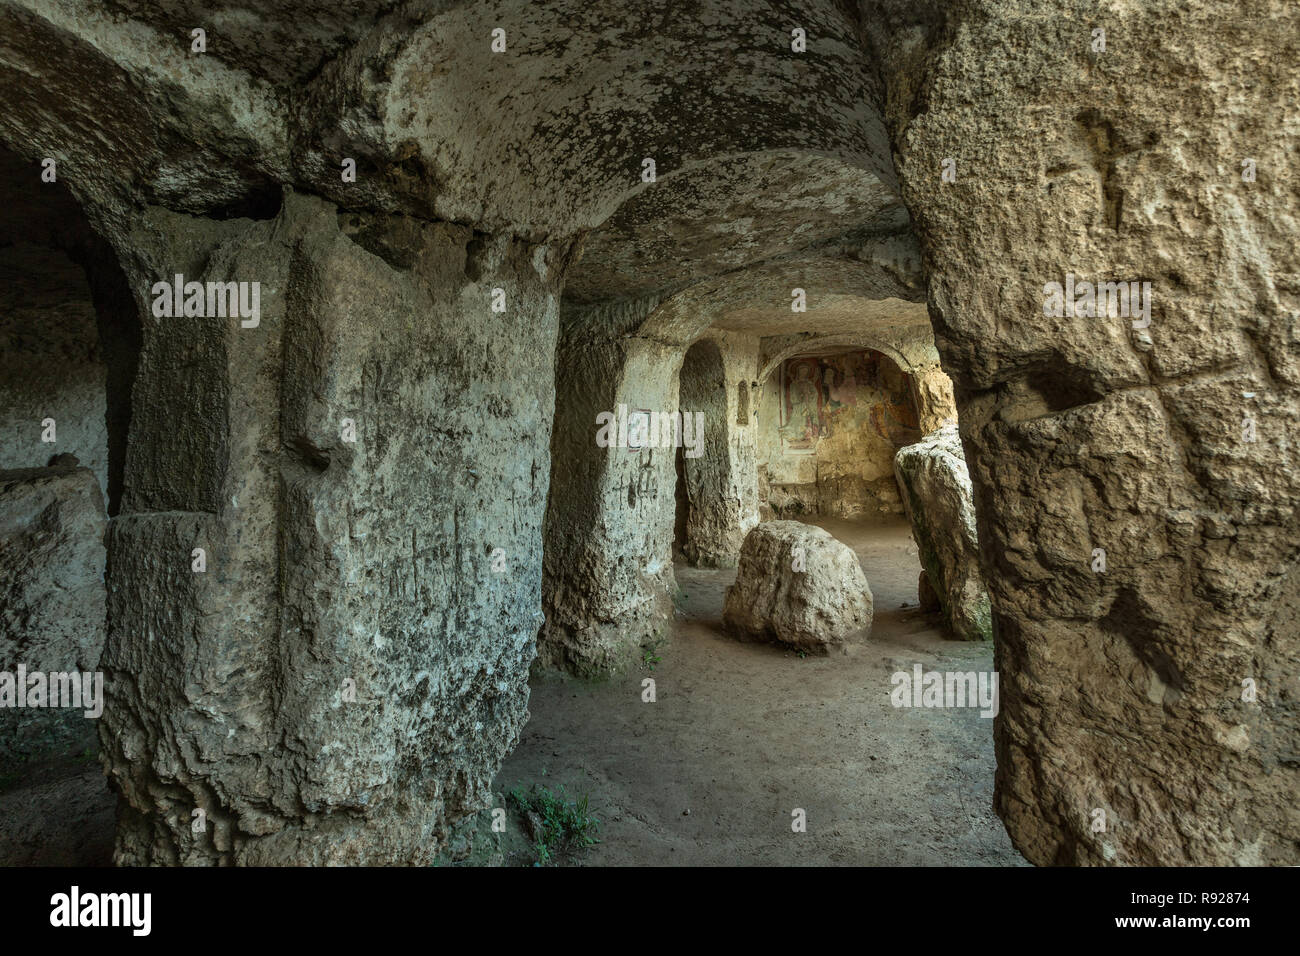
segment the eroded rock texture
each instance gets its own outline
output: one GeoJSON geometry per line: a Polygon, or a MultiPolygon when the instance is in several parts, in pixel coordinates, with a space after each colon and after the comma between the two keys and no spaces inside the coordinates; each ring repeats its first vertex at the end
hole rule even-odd
{"type": "Polygon", "coordinates": [[[147,254],[197,277],[260,276],[264,286],[260,325],[159,320],[146,325],[124,510],[112,526],[107,670],[112,688],[102,741],[113,778],[123,793],[118,854],[120,862],[423,863],[437,852],[447,822],[485,805],[496,762],[515,742],[526,714],[526,676],[539,623],[540,549],[556,322],[554,255],[507,237],[479,237],[464,227],[366,215],[341,216],[320,200],[290,196],[275,221],[202,224],[176,213],[151,212],[147,254]],[[207,341],[197,368],[174,360],[198,335],[207,341]],[[207,571],[194,573],[190,556],[194,547],[206,549],[207,571]],[[506,289],[506,311],[491,311],[491,289],[506,289]],[[206,814],[206,830],[193,833],[189,820],[197,808],[206,814]]]}
{"type": "Polygon", "coordinates": [[[737,377],[726,374],[724,345],[704,338],[686,352],[680,376],[679,408],[683,415],[690,415],[696,447],[683,446],[678,455],[681,488],[686,514],[682,531],[684,555],[693,566],[734,566],[747,529],[755,521],[738,506],[745,477],[756,475],[752,440],[745,446],[748,453],[743,461],[735,460],[738,448],[729,438],[737,415],[728,413],[733,406],[728,386],[737,377]]]}
{"type": "Polygon", "coordinates": [[[524,722],[534,636],[542,662],[589,674],[617,670],[661,627],[671,606],[676,451],[598,448],[595,415],[619,407],[678,412],[684,355],[703,338],[718,343],[725,377],[727,480],[696,481],[711,503],[696,527],[697,557],[723,562],[756,517],[755,428],[741,407],[784,357],[833,348],[877,348],[915,375],[923,430],[952,418],[937,359],[953,377],[991,592],[1004,699],[998,720],[999,808],[1019,847],[1036,863],[1296,862],[1299,474],[1291,439],[1300,418],[1295,137],[1297,10],[1277,0],[1117,3],[709,0],[693,5],[532,2],[189,5],[8,0],[0,4],[1,178],[73,208],[5,200],[4,247],[27,241],[61,249],[88,273],[103,365],[109,512],[106,762],[121,797],[120,862],[427,862],[453,823],[486,805],[487,783],[524,722]],[[1042,288],[1069,275],[1152,283],[1151,324],[1135,330],[1129,317],[1045,315],[1042,288]],[[152,286],[174,277],[261,284],[261,318],[154,313],[152,286]],[[75,216],[74,231],[41,228],[39,218],[75,216]],[[789,45],[794,24],[811,40],[803,54],[789,45]]]}
{"type": "Polygon", "coordinates": [[[822,529],[796,521],[771,521],[756,526],[746,536],[741,552],[735,583],[725,593],[724,626],[732,633],[750,640],[771,640],[799,650],[824,653],[841,648],[852,637],[863,637],[870,628],[874,611],[872,593],[854,551],[822,529]]]}
{"type": "Polygon", "coordinates": [[[1300,93],[1300,10],[1282,2],[1027,3],[992,0],[954,5],[865,0],[863,23],[881,63],[899,176],[925,250],[931,314],[945,368],[954,379],[992,596],[1001,680],[997,806],[1017,846],[1035,863],[1297,863],[1300,843],[1297,684],[1300,662],[1300,475],[1294,438],[1300,414],[1300,289],[1295,250],[1300,191],[1294,160],[1299,132],[1284,122],[1300,93]],[[1044,315],[1044,285],[1079,279],[1151,282],[1151,318],[1044,315]],[[1242,700],[1245,680],[1258,682],[1258,701],[1242,700]],[[955,160],[956,182],[941,181],[945,159],[955,160]],[[1093,50],[1093,28],[1105,29],[1105,51],[1093,50]],[[1093,571],[1093,550],[1105,550],[1105,573],[1093,571]],[[1105,813],[1106,832],[1091,831],[1097,809],[1105,813]]]}
{"type": "Polygon", "coordinates": [[[918,603],[921,610],[928,613],[939,612],[942,608],[938,595],[929,579],[928,573],[923,569],[918,576],[918,603]]]}
{"type": "Polygon", "coordinates": [[[946,425],[957,422],[957,412],[952,381],[936,362],[917,369],[913,377],[916,391],[919,426],[922,434],[930,434],[946,425]]]}
{"type": "MultiPolygon", "coordinates": [[[[104,643],[105,614],[103,585],[105,516],[102,488],[89,468],[57,467],[0,471],[0,670],[15,679],[20,665],[26,674],[41,673],[41,707],[20,708],[12,694],[0,709],[0,761],[8,762],[61,753],[93,743],[96,721],[85,716],[89,706],[51,708],[48,682],[51,674],[82,674],[96,671],[104,643]]],[[[60,696],[71,688],[60,678],[60,696]]]]}
{"type": "Polygon", "coordinates": [[[648,304],[637,303],[625,308],[596,309],[566,316],[561,326],[556,383],[565,400],[557,402],[552,454],[552,487],[546,518],[544,628],[537,642],[540,663],[585,675],[614,672],[635,657],[634,649],[658,636],[672,613],[672,539],[663,529],[672,527],[674,448],[633,448],[597,445],[597,415],[625,409],[677,409],[679,359],[671,348],[628,336],[626,331],[645,316],[648,304]],[[609,331],[588,346],[589,329],[596,324],[609,331]]]}
{"type": "Polygon", "coordinates": [[[967,640],[989,640],[992,636],[990,602],[981,570],[971,483],[956,426],[947,426],[916,443],[899,450],[894,460],[894,467],[925,574],[955,637],[967,640]]]}

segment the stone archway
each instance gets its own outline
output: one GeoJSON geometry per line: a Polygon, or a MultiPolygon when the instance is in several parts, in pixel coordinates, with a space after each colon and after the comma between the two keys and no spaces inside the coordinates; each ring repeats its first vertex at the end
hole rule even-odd
{"type": "Polygon", "coordinates": [[[106,532],[120,510],[140,335],[134,302],[115,251],[100,236],[67,186],[7,148],[0,148],[0,397],[0,594],[0,669],[7,684],[0,713],[0,771],[8,782],[2,813],[13,829],[0,837],[0,850],[7,864],[105,864],[111,861],[113,801],[94,755],[105,700],[101,664],[106,638],[106,532]],[[30,680],[39,679],[44,698],[33,708],[30,680]],[[13,830],[25,833],[28,839],[13,841],[13,830]]]}
{"type": "Polygon", "coordinates": [[[901,225],[897,198],[863,157],[832,158],[796,150],[720,156],[664,181],[662,196],[640,191],[583,244],[582,257],[566,277],[557,354],[556,426],[552,447],[552,490],[548,504],[543,599],[546,618],[537,649],[543,665],[585,674],[618,671],[640,657],[639,648],[659,638],[672,609],[676,457],[651,448],[634,455],[613,454],[595,444],[596,415],[621,408],[678,411],[679,370],[686,350],[706,336],[717,342],[723,358],[727,409],[724,425],[730,462],[724,510],[709,560],[724,563],[736,556],[743,533],[757,521],[757,490],[752,427],[736,421],[742,381],[748,395],[758,371],[759,335],[718,326],[724,315],[758,306],[766,318],[790,313],[791,288],[804,284],[817,291],[811,307],[839,322],[850,321],[865,301],[882,317],[892,314],[895,300],[920,313],[919,255],[901,225]],[[771,254],[792,231],[821,237],[810,248],[734,269],[733,252],[708,230],[683,224],[741,206],[765,210],[753,226],[763,254],[771,254]],[[673,282],[652,292],[632,281],[630,264],[641,260],[657,283],[673,282]],[[822,210],[829,199],[851,211],[855,222],[827,218],[822,210]],[[668,230],[646,210],[671,210],[668,230]],[[809,176],[797,190],[787,177],[809,176]]]}
{"type": "MultiPolygon", "coordinates": [[[[39,467],[52,453],[73,454],[97,476],[110,517],[120,510],[131,418],[131,396],[139,359],[141,332],[135,302],[117,253],[88,219],[78,199],[62,181],[43,182],[39,169],[0,145],[0,181],[5,185],[0,214],[0,246],[11,260],[6,286],[16,301],[6,310],[9,372],[1,386],[8,393],[27,385],[26,393],[5,395],[9,415],[42,407],[62,423],[62,439],[47,449],[19,440],[0,449],[6,467],[39,467]],[[52,301],[42,304],[39,292],[25,303],[24,282],[54,293],[52,301]],[[31,403],[38,392],[44,402],[31,403]],[[34,346],[36,356],[23,354],[34,346]]],[[[6,431],[23,434],[16,422],[6,424],[6,431]]]]}
{"type": "Polygon", "coordinates": [[[890,359],[899,370],[910,377],[915,405],[922,434],[928,434],[950,421],[955,421],[957,415],[951,380],[941,368],[939,357],[927,324],[922,335],[914,329],[898,331],[892,336],[861,330],[820,335],[798,335],[775,338],[761,353],[758,388],[767,388],[772,373],[787,359],[812,349],[865,348],[878,352],[890,359]]]}

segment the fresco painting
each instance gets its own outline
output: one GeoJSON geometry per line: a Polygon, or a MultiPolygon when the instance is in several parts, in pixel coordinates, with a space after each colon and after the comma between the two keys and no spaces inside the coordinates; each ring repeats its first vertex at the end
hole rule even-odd
{"type": "Polygon", "coordinates": [[[831,436],[837,428],[844,427],[858,406],[860,394],[870,383],[882,399],[871,406],[868,416],[872,429],[897,445],[915,441],[920,427],[911,399],[909,378],[880,353],[865,350],[837,355],[800,357],[783,362],[780,371],[780,414],[779,430],[784,454],[815,455],[818,442],[831,436]]]}

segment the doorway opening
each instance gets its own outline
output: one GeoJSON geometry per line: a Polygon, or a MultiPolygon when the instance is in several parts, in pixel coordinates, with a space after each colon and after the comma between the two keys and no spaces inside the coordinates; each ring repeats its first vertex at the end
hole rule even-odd
{"type": "Polygon", "coordinates": [[[42,168],[0,147],[0,436],[0,593],[6,595],[0,621],[0,672],[25,672],[29,691],[43,686],[47,699],[38,708],[0,708],[0,861],[6,865],[107,865],[111,860],[115,802],[98,761],[97,721],[85,715],[103,707],[102,682],[93,690],[106,635],[106,539],[109,525],[122,507],[132,389],[142,339],[136,305],[113,248],[91,227],[79,203],[62,183],[42,181],[42,168]],[[92,701],[71,693],[68,675],[96,695],[92,701]],[[64,693],[81,706],[67,706],[64,693]],[[60,704],[52,701],[57,682],[60,704]]]}

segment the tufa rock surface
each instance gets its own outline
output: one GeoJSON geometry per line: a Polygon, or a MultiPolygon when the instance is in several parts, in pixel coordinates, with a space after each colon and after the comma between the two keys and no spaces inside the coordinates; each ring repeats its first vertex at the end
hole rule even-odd
{"type": "MultiPolygon", "coordinates": [[[[0,5],[0,143],[17,154],[18,177],[0,176],[8,214],[19,182],[47,201],[63,183],[123,275],[110,299],[136,307],[139,335],[108,334],[99,302],[107,442],[72,449],[107,473],[111,513],[104,754],[120,797],[118,862],[428,862],[456,823],[489,803],[489,781],[525,721],[535,634],[545,663],[600,670],[627,657],[670,613],[673,455],[655,449],[611,455],[591,442],[594,414],[617,407],[676,411],[682,354],[706,332],[745,334],[774,360],[798,333],[887,350],[929,323],[960,414],[998,638],[997,807],[1016,845],[1036,864],[1293,864],[1299,862],[1300,482],[1300,287],[1296,155],[1300,8],[1283,0],[1159,0],[1105,7],[1082,0],[709,1],[651,18],[609,1],[308,5],[267,0],[212,17],[208,53],[194,55],[173,4],[33,0],[0,5]],[[156,318],[148,307],[153,282],[182,272],[192,280],[261,282],[262,324],[156,318]],[[1147,326],[1124,316],[1044,313],[1044,286],[1081,280],[1151,283],[1147,326]],[[806,56],[781,41],[791,20],[808,31],[806,56]],[[208,544],[208,573],[190,574],[187,557],[198,541],[208,544]],[[36,180],[43,158],[58,158],[58,185],[36,180]],[[486,44],[495,26],[511,39],[499,57],[486,44]],[[807,291],[807,313],[791,312],[792,288],[807,291]],[[206,810],[207,831],[190,830],[192,810],[206,810]]],[[[729,509],[695,531],[732,531],[750,519],[751,484],[700,484],[729,509]]],[[[946,416],[943,380],[917,380],[923,426],[946,416]]],[[[730,417],[725,439],[747,463],[754,429],[730,417]]],[[[702,554],[726,552],[714,534],[697,538],[702,554]]],[[[44,215],[14,220],[31,242],[44,215]]]]}
{"type": "Polygon", "coordinates": [[[100,730],[103,758],[120,799],[116,860],[119,864],[424,864],[441,852],[453,822],[488,806],[490,781],[527,720],[527,675],[540,615],[541,534],[547,482],[557,311],[554,287],[565,252],[447,224],[356,214],[345,217],[319,198],[290,194],[275,220],[214,222],[152,208],[141,231],[143,264],[130,264],[135,288],[172,267],[199,278],[252,275],[262,281],[261,325],[246,331],[235,321],[183,322],[148,319],[138,378],[124,505],[109,534],[109,630],[103,661],[108,699],[100,730]],[[506,313],[489,307],[492,287],[510,290],[506,313]],[[193,547],[207,549],[206,572],[191,571],[193,547]],[[206,830],[191,829],[193,810],[205,811],[206,830]]]}
{"type": "MultiPolygon", "coordinates": [[[[105,640],[105,594],[103,582],[106,519],[101,488],[90,468],[55,467],[0,471],[0,670],[14,675],[20,665],[29,673],[87,673],[96,671],[105,640]]],[[[95,737],[95,721],[84,717],[85,708],[22,708],[7,706],[0,708],[0,761],[41,757],[88,745],[95,737]]]]}
{"type": "Polygon", "coordinates": [[[992,638],[990,604],[981,573],[970,480],[956,426],[948,426],[899,451],[895,458],[895,470],[925,572],[954,635],[967,640],[987,640],[992,638]]]}
{"type": "Polygon", "coordinates": [[[927,613],[940,612],[942,607],[937,594],[929,579],[928,573],[923,569],[918,576],[918,601],[920,609],[927,613]]]}
{"type": "Polygon", "coordinates": [[[880,68],[902,190],[924,247],[931,317],[944,367],[954,382],[997,628],[1001,710],[996,720],[997,809],[1017,847],[1035,864],[1247,865],[1300,863],[1298,674],[1300,670],[1300,444],[1300,277],[1294,240],[1300,220],[1299,128],[1257,119],[1292,115],[1300,90],[1300,7],[1275,0],[1159,0],[1106,7],[1082,2],[863,0],[862,21],[880,68]],[[1045,315],[1044,286],[1083,280],[1150,282],[1149,315],[1045,315]],[[1106,551],[1106,572],[1092,570],[1092,552],[1106,551]],[[952,159],[957,181],[941,182],[944,159],[952,159]],[[1254,701],[1242,699],[1246,678],[1261,689],[1254,701]],[[1093,48],[1093,30],[1105,28],[1105,50],[1093,48]],[[1106,831],[1093,832],[1097,809],[1105,812],[1106,831]]]}

